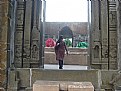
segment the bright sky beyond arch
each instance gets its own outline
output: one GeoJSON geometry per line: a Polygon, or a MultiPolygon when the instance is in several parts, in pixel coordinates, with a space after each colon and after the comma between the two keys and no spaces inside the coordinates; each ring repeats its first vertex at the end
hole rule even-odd
{"type": "Polygon", "coordinates": [[[88,8],[87,4],[87,0],[46,0],[46,22],[87,22],[88,18],[88,12],[87,8],[88,10],[87,6],[88,8]]]}

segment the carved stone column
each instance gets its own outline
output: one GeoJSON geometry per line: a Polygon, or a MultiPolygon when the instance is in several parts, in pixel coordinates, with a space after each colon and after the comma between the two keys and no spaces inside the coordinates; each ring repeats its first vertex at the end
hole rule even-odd
{"type": "Polygon", "coordinates": [[[117,18],[118,24],[117,22],[117,27],[118,41],[118,52],[117,57],[118,55],[118,61],[117,59],[118,63],[118,69],[121,70],[121,35],[120,37],[121,33],[121,0],[116,0],[117,2],[117,18]]]}
{"type": "Polygon", "coordinates": [[[17,0],[17,6],[16,10],[17,8],[16,15],[16,23],[15,38],[15,44],[14,49],[15,47],[15,53],[14,58],[15,56],[14,60],[16,61],[14,61],[15,65],[15,67],[19,68],[23,67],[23,58],[22,60],[23,56],[23,39],[24,31],[23,33],[24,29],[24,9],[25,11],[24,1],[22,0],[17,0]]]}
{"type": "Polygon", "coordinates": [[[41,26],[41,10],[42,6],[41,8],[42,3],[41,0],[33,0],[34,7],[33,8],[33,23],[32,28],[31,43],[31,60],[30,67],[40,67],[40,60],[41,62],[40,57],[40,51],[43,51],[39,49],[41,45],[40,44],[41,40],[40,42],[40,33],[42,32],[41,29],[42,29],[41,26]]]}
{"type": "Polygon", "coordinates": [[[31,25],[32,19],[32,0],[27,0],[25,4],[25,8],[26,6],[25,11],[25,17],[24,22],[25,20],[24,27],[24,37],[23,35],[24,39],[23,42],[24,40],[23,44],[24,46],[23,53],[23,67],[26,67],[24,68],[29,67],[30,67],[30,59],[31,55],[30,57],[31,53],[31,49],[30,51],[31,47],[31,31],[32,23],[31,25]]]}
{"type": "Polygon", "coordinates": [[[100,51],[101,46],[100,43],[100,31],[99,26],[100,28],[100,21],[99,23],[100,19],[100,10],[99,5],[100,7],[100,1],[96,0],[92,1],[91,2],[91,6],[92,4],[91,9],[92,9],[91,16],[91,22],[92,20],[91,25],[91,35],[90,33],[91,37],[91,41],[90,46],[91,44],[91,49],[90,53],[91,55],[90,54],[91,58],[91,66],[93,66],[93,64],[96,64],[100,62],[101,55],[99,54],[101,54],[100,51]]]}

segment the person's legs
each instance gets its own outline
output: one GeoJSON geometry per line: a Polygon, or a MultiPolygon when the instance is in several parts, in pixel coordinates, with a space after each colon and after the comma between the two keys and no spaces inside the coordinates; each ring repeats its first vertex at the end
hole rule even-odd
{"type": "Polygon", "coordinates": [[[59,60],[59,69],[63,69],[63,60],[59,60]]]}

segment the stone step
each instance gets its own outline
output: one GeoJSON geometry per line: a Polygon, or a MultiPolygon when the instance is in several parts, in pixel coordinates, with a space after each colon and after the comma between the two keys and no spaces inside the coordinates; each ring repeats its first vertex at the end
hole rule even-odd
{"type": "Polygon", "coordinates": [[[44,91],[94,91],[94,88],[91,82],[79,82],[65,81],[38,81],[40,80],[36,81],[33,85],[33,91],[41,91],[39,90],[44,91]]]}

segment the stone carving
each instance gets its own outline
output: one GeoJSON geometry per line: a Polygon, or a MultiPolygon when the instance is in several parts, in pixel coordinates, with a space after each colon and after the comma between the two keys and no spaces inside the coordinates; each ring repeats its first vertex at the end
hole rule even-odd
{"type": "Polygon", "coordinates": [[[108,39],[107,38],[103,38],[102,40],[102,44],[105,45],[108,43],[108,39]]]}
{"type": "MultiPolygon", "coordinates": [[[[40,13],[41,9],[40,6],[41,8],[41,3],[40,5],[41,1],[39,0],[34,0],[34,5],[33,9],[34,7],[33,11],[34,9],[33,14],[34,12],[33,20],[32,33],[31,37],[32,35],[31,41],[32,45],[31,46],[31,55],[32,59],[36,60],[37,61],[38,61],[40,57],[40,52],[39,54],[40,50],[39,48],[40,44],[40,30],[39,29],[41,28],[37,28],[40,26],[40,21],[41,11],[40,13]]],[[[42,31],[41,32],[42,34],[42,31]]],[[[43,34],[42,35],[43,37],[43,34]]]]}
{"type": "Polygon", "coordinates": [[[107,46],[103,46],[102,49],[102,58],[108,58],[109,57],[108,52],[108,47],[107,46]]]}
{"type": "Polygon", "coordinates": [[[110,57],[113,58],[117,58],[117,46],[110,46],[110,57]]]}
{"type": "Polygon", "coordinates": [[[15,50],[16,48],[15,52],[15,56],[16,58],[20,58],[22,55],[22,46],[20,45],[15,45],[15,50]]]}
{"type": "Polygon", "coordinates": [[[116,86],[114,87],[118,87],[119,83],[118,85],[118,81],[120,84],[121,78],[121,72],[119,70],[118,74],[113,74],[112,79],[109,83],[110,84],[116,86]]]}
{"type": "Polygon", "coordinates": [[[37,44],[33,44],[35,45],[32,45],[32,58],[37,59],[38,59],[39,55],[39,50],[38,52],[39,48],[37,44]]]}
{"type": "Polygon", "coordinates": [[[24,46],[23,53],[23,58],[30,58],[30,48],[28,46],[24,46]]]}
{"type": "Polygon", "coordinates": [[[94,58],[99,58],[99,46],[97,44],[94,48],[94,58]]]}
{"type": "Polygon", "coordinates": [[[110,11],[109,15],[109,19],[110,23],[109,21],[110,28],[112,26],[116,26],[117,19],[116,12],[117,11],[110,11]]]}
{"type": "Polygon", "coordinates": [[[15,57],[14,55],[15,59],[15,63],[14,61],[16,67],[22,67],[22,59],[23,53],[22,55],[23,51],[22,46],[23,32],[23,26],[24,22],[23,24],[24,20],[23,22],[24,16],[24,7],[23,9],[24,5],[24,1],[19,2],[21,1],[17,1],[17,6],[16,19],[17,20],[16,23],[15,39],[15,57]]]}
{"type": "Polygon", "coordinates": [[[116,38],[111,38],[110,43],[113,45],[117,45],[117,41],[116,38]]]}

